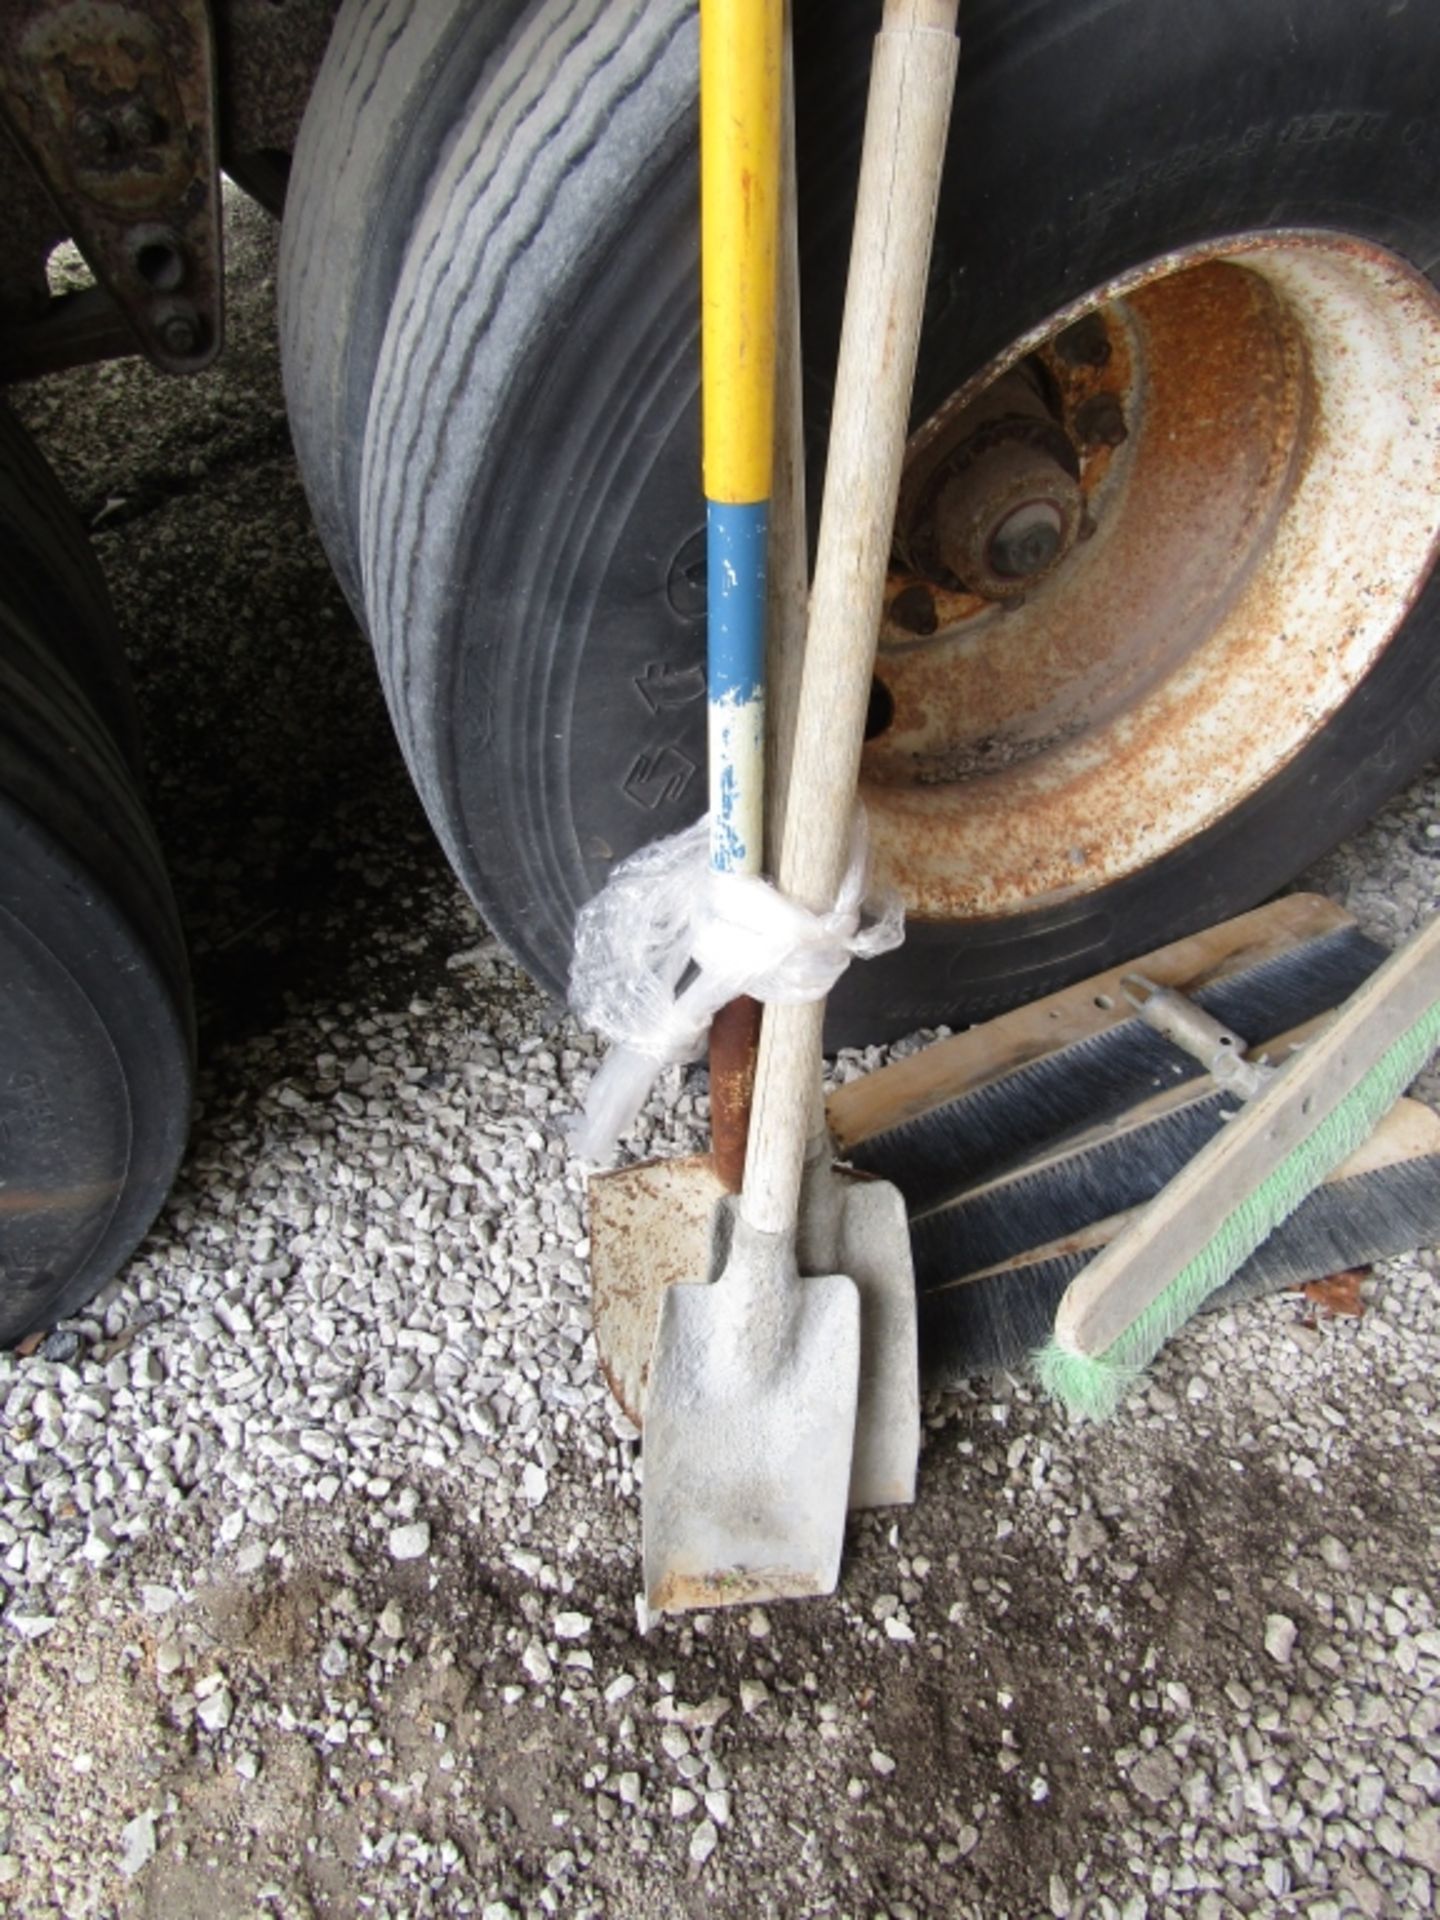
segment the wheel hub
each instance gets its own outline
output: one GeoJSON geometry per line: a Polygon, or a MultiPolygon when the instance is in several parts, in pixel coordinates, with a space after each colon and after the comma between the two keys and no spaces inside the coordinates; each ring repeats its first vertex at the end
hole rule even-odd
{"type": "Polygon", "coordinates": [[[910,474],[897,529],[897,549],[930,586],[995,602],[1015,599],[1059,566],[1081,531],[1083,504],[1077,483],[1081,460],[1040,362],[1028,360],[988,385],[976,400],[946,418],[910,474]]]}
{"type": "Polygon", "coordinates": [[[1160,260],[1037,330],[920,425],[909,446],[877,664],[877,694],[862,775],[878,856],[919,916],[950,920],[1008,915],[1082,895],[1140,870],[1202,832],[1274,776],[1339,712],[1396,632],[1433,560],[1440,475],[1440,301],[1420,275],[1377,248],[1330,234],[1248,237],[1160,260]]]}

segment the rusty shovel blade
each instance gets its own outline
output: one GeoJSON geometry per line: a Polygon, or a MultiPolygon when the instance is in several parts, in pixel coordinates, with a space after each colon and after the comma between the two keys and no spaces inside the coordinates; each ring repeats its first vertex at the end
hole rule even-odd
{"type": "Polygon", "coordinates": [[[592,1176],[588,1184],[588,1231],[590,1243],[591,1313],[600,1366],[613,1397],[634,1425],[643,1428],[651,1357],[663,1298],[672,1284],[692,1280],[707,1267],[714,1211],[727,1190],[708,1154],[674,1160],[646,1162],[592,1176]]]}
{"type": "Polygon", "coordinates": [[[643,1548],[646,1600],[653,1612],[671,1612],[826,1594],[836,1587],[842,1551],[860,1366],[861,1304],[854,1282],[843,1273],[800,1278],[793,1234],[758,1231],[744,1220],[739,1203],[728,1197],[715,1209],[709,1281],[670,1286],[662,1300],[646,1405],[643,1548]]]}

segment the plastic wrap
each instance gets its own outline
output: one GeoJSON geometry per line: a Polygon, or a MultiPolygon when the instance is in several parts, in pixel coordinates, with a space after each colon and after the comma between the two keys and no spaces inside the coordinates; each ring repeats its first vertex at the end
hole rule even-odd
{"type": "Polygon", "coordinates": [[[590,1089],[584,1114],[571,1131],[571,1148],[583,1160],[603,1161],[634,1122],[662,1068],[701,1057],[714,1013],[742,993],[772,1003],[800,1003],[825,998],[850,961],[893,949],[903,939],[903,907],[894,892],[868,893],[868,834],[863,810],[857,807],[847,870],[833,908],[815,914],[759,876],[715,873],[708,864],[708,820],[640,850],[622,862],[579,915],[571,973],[571,1006],[580,1020],[612,1043],[590,1089]]]}

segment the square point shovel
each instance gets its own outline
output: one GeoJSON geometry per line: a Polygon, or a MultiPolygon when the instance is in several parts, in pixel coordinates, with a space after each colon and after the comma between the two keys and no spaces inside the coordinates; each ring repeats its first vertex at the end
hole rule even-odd
{"type": "MultiPolygon", "coordinates": [[[[817,1057],[795,1239],[801,1275],[845,1273],[859,1289],[861,1314],[860,1381],[849,1489],[852,1511],[913,1501],[919,1434],[915,1287],[902,1197],[889,1182],[836,1166],[826,1123],[817,1057]]],[[[753,1049],[748,1076],[752,1085],[741,1097],[716,1084],[715,1040],[712,1033],[711,1092],[714,1153],[634,1165],[592,1177],[588,1187],[592,1318],[601,1370],[617,1403],[638,1428],[645,1424],[649,1371],[662,1299],[668,1286],[706,1271],[713,1280],[723,1264],[733,1206],[725,1206],[723,1235],[714,1233],[719,1207],[741,1184],[753,1077],[753,1049]],[[726,1107],[731,1138],[740,1148],[722,1154],[720,1136],[726,1107]]],[[[788,118],[790,91],[787,79],[778,265],[774,456],[768,550],[766,698],[770,721],[767,830],[774,845],[781,841],[802,667],[809,596],[793,143],[788,118]]]]}
{"type": "MultiPolygon", "coordinates": [[[[824,1003],[765,1008],[744,1183],[738,1201],[716,1208],[709,1273],[665,1290],[651,1361],[645,1414],[644,1573],[650,1608],[670,1611],[830,1592],[838,1576],[854,1449],[861,1366],[861,1298],[851,1273],[801,1276],[796,1245],[806,1153],[816,1102],[824,1003]]],[[[819,912],[832,906],[845,868],[957,55],[954,6],[889,0],[876,44],[814,586],[811,599],[778,878],[783,892],[819,912]]],[[[903,1210],[895,1208],[899,1255],[909,1273],[903,1210]]]]}
{"type": "MultiPolygon", "coordinates": [[[[805,1154],[795,1244],[800,1275],[846,1274],[859,1292],[861,1322],[860,1375],[847,1503],[852,1511],[910,1504],[914,1497],[919,1431],[916,1293],[905,1203],[893,1183],[833,1164],[833,1146],[821,1120],[812,1130],[805,1154]]],[[[646,1428],[650,1368],[662,1301],[671,1285],[693,1281],[702,1271],[713,1281],[723,1269],[736,1202],[708,1154],[644,1163],[593,1177],[589,1189],[592,1319],[601,1369],[614,1399],[637,1428],[646,1428]]]]}

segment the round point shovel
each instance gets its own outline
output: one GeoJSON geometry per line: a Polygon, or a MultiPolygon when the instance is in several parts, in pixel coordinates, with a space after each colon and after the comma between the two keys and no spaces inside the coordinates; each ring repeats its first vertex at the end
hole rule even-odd
{"type": "MultiPolygon", "coordinates": [[[[851,1474],[860,1374],[861,1298],[853,1275],[800,1276],[796,1232],[823,1026],[823,1004],[765,1008],[743,1192],[715,1212],[710,1273],[665,1291],[652,1357],[645,1415],[644,1564],[647,1601],[657,1612],[830,1592],[837,1580],[851,1474]]],[[[955,6],[888,0],[875,54],[820,533],[779,872],[781,889],[817,911],[829,909],[845,868],[956,61],[955,6]]]]}

